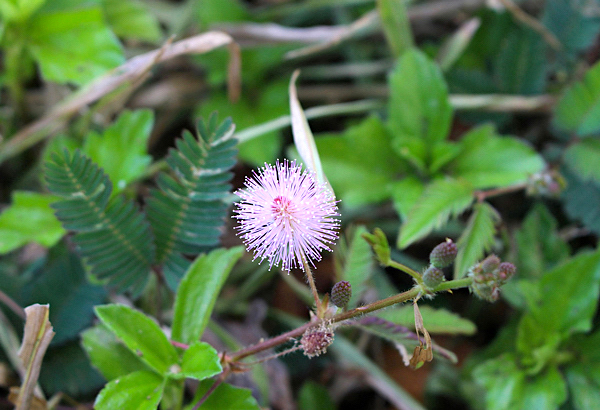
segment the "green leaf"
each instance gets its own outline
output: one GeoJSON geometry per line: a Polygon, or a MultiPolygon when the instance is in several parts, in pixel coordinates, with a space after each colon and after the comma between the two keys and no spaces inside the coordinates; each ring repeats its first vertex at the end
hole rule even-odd
{"type": "Polygon", "coordinates": [[[369,231],[363,226],[357,226],[349,232],[347,241],[343,237],[338,244],[338,251],[333,255],[336,259],[336,267],[339,267],[337,278],[338,281],[343,280],[350,282],[352,289],[352,295],[347,307],[355,307],[366,289],[366,284],[373,272],[374,265],[370,246],[361,236],[369,231]]]}
{"type": "MultiPolygon", "coordinates": [[[[176,149],[171,149],[166,160],[171,170],[170,174],[166,172],[160,173],[157,179],[158,189],[151,190],[147,205],[147,214],[156,238],[157,252],[157,262],[164,263],[164,273],[167,278],[179,279],[183,269],[187,264],[180,254],[195,255],[218,244],[227,210],[231,186],[229,182],[232,177],[231,169],[236,162],[237,142],[233,137],[234,126],[230,119],[217,123],[217,115],[212,115],[207,124],[202,121],[198,121],[198,139],[194,138],[191,133],[185,131],[182,138],[176,141],[176,149]]],[[[178,284],[176,279],[167,283],[171,286],[178,284]]]]}
{"type": "Polygon", "coordinates": [[[474,204],[473,211],[466,226],[457,243],[459,250],[454,266],[454,278],[459,278],[465,276],[469,268],[482,258],[487,251],[489,251],[494,241],[494,237],[496,232],[495,226],[501,219],[499,214],[491,205],[486,202],[474,204]]]}
{"type": "Polygon", "coordinates": [[[109,28],[105,25],[100,7],[90,2],[73,8],[56,11],[50,11],[41,10],[33,16],[28,26],[28,49],[40,65],[41,72],[45,79],[62,83],[72,82],[78,85],[82,85],[124,62],[124,57],[120,44],[109,28]]]}
{"type": "Polygon", "coordinates": [[[133,372],[142,370],[147,371],[152,370],[140,357],[130,350],[103,324],[99,324],[81,333],[82,345],[93,364],[100,372],[106,380],[110,381],[133,372]]]}
{"type": "Polygon", "coordinates": [[[323,410],[335,410],[336,407],[327,389],[324,385],[310,381],[306,381],[302,386],[298,395],[298,410],[312,410],[316,409],[323,410]]]}
{"type": "Polygon", "coordinates": [[[123,189],[131,182],[142,176],[152,159],[147,152],[147,144],[153,124],[153,114],[151,110],[144,110],[132,111],[124,110],[119,116],[114,123],[105,130],[102,135],[93,132],[87,136],[82,151],[100,166],[114,184],[116,189],[113,195],[123,189]]]}
{"type": "Polygon", "coordinates": [[[0,3],[0,15],[2,16],[2,20],[7,23],[14,21],[21,22],[28,18],[47,1],[45,0],[2,0],[0,3]]]}
{"type": "Polygon", "coordinates": [[[507,94],[514,94],[535,95],[543,92],[546,76],[545,43],[537,32],[527,27],[513,26],[502,36],[500,49],[496,52],[496,59],[494,63],[495,75],[498,84],[499,92],[507,94]]]}
{"type": "Polygon", "coordinates": [[[467,181],[451,179],[441,179],[433,182],[428,186],[419,200],[411,210],[406,221],[402,226],[398,240],[398,247],[403,248],[424,237],[434,229],[443,226],[451,216],[455,216],[462,212],[470,206],[473,200],[473,187],[467,181]]]}
{"type": "Polygon", "coordinates": [[[328,135],[317,138],[316,143],[321,159],[323,168],[338,198],[342,200],[344,206],[353,207],[379,202],[388,199],[390,195],[389,186],[404,169],[405,165],[392,149],[390,134],[377,116],[371,116],[357,125],[348,128],[339,136],[328,135]]]}
{"type": "Polygon", "coordinates": [[[567,215],[572,219],[579,220],[588,228],[592,230],[596,233],[600,233],[600,209],[597,205],[600,201],[600,183],[597,183],[593,180],[584,181],[566,168],[563,173],[567,181],[567,188],[562,192],[561,199],[564,205],[567,215]]]}
{"type": "Polygon", "coordinates": [[[154,248],[152,234],[143,214],[139,212],[133,201],[127,201],[117,195],[109,200],[112,190],[112,185],[107,175],[87,157],[83,155],[77,150],[71,155],[65,149],[61,154],[55,153],[45,165],[45,179],[50,190],[64,199],[51,205],[57,210],[56,215],[65,228],[77,232],[74,239],[92,274],[101,280],[105,280],[119,291],[130,289],[133,294],[139,294],[149,279],[150,266],[154,259],[154,248]]]}
{"type": "Polygon", "coordinates": [[[389,78],[390,91],[389,116],[389,125],[394,135],[393,146],[401,156],[408,158],[418,167],[422,169],[428,168],[432,161],[430,150],[438,142],[446,140],[450,127],[452,118],[452,109],[448,97],[448,91],[439,67],[421,52],[415,49],[405,51],[389,78]]]}
{"type": "Polygon", "coordinates": [[[587,71],[582,81],[577,82],[571,86],[557,104],[555,114],[555,122],[557,126],[567,131],[575,132],[578,136],[584,137],[593,134],[597,134],[600,130],[600,61],[587,71]]]}
{"type": "Polygon", "coordinates": [[[220,358],[217,351],[210,345],[203,342],[196,341],[189,345],[189,346],[184,353],[181,368],[181,375],[185,377],[192,378],[198,380],[202,380],[220,373],[222,369],[220,362],[220,358]]]}
{"type": "MultiPolygon", "coordinates": [[[[216,388],[199,408],[199,410],[260,410],[261,408],[253,397],[251,390],[232,386],[226,383],[222,383],[216,388]]],[[[215,382],[212,380],[203,380],[197,390],[192,404],[185,408],[191,410],[196,402],[198,402],[211,387],[215,382]]]]}
{"type": "Polygon", "coordinates": [[[7,253],[28,243],[34,242],[46,247],[50,247],[54,245],[61,239],[65,232],[56,218],[50,204],[59,198],[54,196],[24,191],[14,191],[12,195],[13,203],[0,214],[0,254],[7,253]]]}
{"type": "Polygon", "coordinates": [[[178,362],[178,354],[156,322],[149,317],[138,311],[126,306],[117,304],[97,306],[95,309],[97,315],[100,319],[117,337],[123,341],[130,351],[136,354],[146,363],[160,374],[165,374],[170,371],[170,367],[178,362]]]}
{"type": "Polygon", "coordinates": [[[596,182],[600,182],[600,139],[585,139],[569,146],[564,153],[564,162],[584,180],[592,179],[596,182]]]}
{"type": "Polygon", "coordinates": [[[421,197],[425,189],[425,186],[421,180],[415,177],[409,176],[399,181],[392,183],[391,188],[394,207],[401,218],[404,222],[408,217],[409,212],[415,205],[421,197]]]}
{"type": "Polygon", "coordinates": [[[190,267],[180,283],[176,296],[172,329],[172,339],[184,343],[189,344],[200,339],[207,324],[221,288],[233,266],[241,256],[243,252],[242,246],[229,249],[218,249],[197,258],[190,267]]]}
{"type": "Polygon", "coordinates": [[[156,410],[163,394],[164,381],[162,377],[153,372],[145,371],[137,371],[113,380],[107,384],[103,390],[98,395],[94,404],[94,408],[98,410],[130,409],[141,410],[156,410]]]}
{"type": "MultiPolygon", "coordinates": [[[[470,335],[475,334],[476,328],[471,321],[445,309],[436,309],[429,306],[419,306],[425,327],[431,333],[457,334],[470,335]]],[[[412,305],[405,305],[403,306],[389,308],[378,313],[377,316],[385,320],[413,329],[414,327],[414,313],[412,305]]]]}
{"type": "Polygon", "coordinates": [[[466,179],[477,189],[508,186],[526,182],[529,176],[543,170],[545,166],[543,159],[530,146],[514,137],[501,137],[496,135],[494,128],[490,125],[483,125],[468,132],[461,140],[462,152],[449,164],[454,177],[466,179]]]}
{"type": "Polygon", "coordinates": [[[544,372],[530,378],[526,373],[517,366],[516,359],[512,354],[505,354],[499,357],[487,361],[475,368],[473,378],[480,384],[486,387],[486,409],[493,410],[526,409],[551,409],[558,408],[567,399],[567,392],[566,385],[560,373],[556,367],[550,365],[544,372]]]}
{"type": "Polygon", "coordinates": [[[159,20],[153,14],[149,12],[147,5],[140,1],[136,0],[102,0],[101,2],[107,22],[111,26],[112,30],[117,36],[139,40],[153,42],[158,42],[161,38],[161,32],[159,20]]]}
{"type": "Polygon", "coordinates": [[[414,45],[413,38],[407,12],[407,6],[403,1],[387,0],[377,0],[377,10],[379,14],[387,42],[390,47],[393,56],[397,58],[406,50],[411,48],[414,45]]]}
{"type": "Polygon", "coordinates": [[[570,398],[574,409],[581,410],[600,408],[600,396],[598,393],[600,390],[600,381],[596,375],[600,373],[600,367],[597,362],[591,365],[589,364],[578,363],[568,367],[565,371],[565,375],[570,391],[570,398]]]}
{"type": "Polygon", "coordinates": [[[576,256],[562,263],[542,276],[539,282],[539,298],[529,297],[528,301],[530,313],[539,328],[547,332],[557,331],[564,335],[568,335],[577,332],[585,332],[590,330],[593,317],[597,307],[600,290],[600,251],[594,252],[581,252],[576,256]]]}

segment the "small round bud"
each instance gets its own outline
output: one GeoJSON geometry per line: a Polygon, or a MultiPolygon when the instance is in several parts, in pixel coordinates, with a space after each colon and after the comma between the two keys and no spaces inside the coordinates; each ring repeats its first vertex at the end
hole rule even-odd
{"type": "Polygon", "coordinates": [[[509,262],[502,262],[498,267],[496,273],[497,280],[499,284],[504,284],[516,273],[516,269],[515,265],[509,262]]]}
{"type": "Polygon", "coordinates": [[[300,342],[305,355],[310,358],[327,352],[327,348],[334,340],[334,332],[328,328],[323,326],[323,327],[308,329],[303,335],[300,342]]]}
{"type": "Polygon", "coordinates": [[[500,264],[500,259],[495,255],[489,255],[488,257],[481,262],[481,268],[484,273],[487,273],[492,272],[496,270],[500,264]]]}
{"type": "Polygon", "coordinates": [[[434,248],[430,254],[430,264],[439,269],[446,267],[452,264],[457,255],[458,250],[455,243],[452,240],[448,239],[446,241],[438,245],[434,248]]]}
{"type": "Polygon", "coordinates": [[[352,290],[350,282],[346,281],[340,281],[335,284],[332,288],[331,295],[331,300],[336,306],[340,307],[344,307],[349,303],[352,294],[352,290]]]}
{"type": "Polygon", "coordinates": [[[425,285],[429,288],[434,288],[445,280],[444,274],[442,270],[434,266],[430,266],[423,274],[423,280],[425,285]]]}

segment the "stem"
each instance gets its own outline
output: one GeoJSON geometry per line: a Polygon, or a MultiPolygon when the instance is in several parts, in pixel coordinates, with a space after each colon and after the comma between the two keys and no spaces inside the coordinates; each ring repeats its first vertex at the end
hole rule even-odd
{"type": "Polygon", "coordinates": [[[307,260],[303,257],[302,259],[304,267],[305,267],[309,285],[314,299],[315,300],[316,310],[319,316],[321,313],[321,303],[315,283],[313,275],[309,265],[306,261],[307,260]]]}
{"type": "Polygon", "coordinates": [[[473,277],[467,277],[465,278],[443,282],[434,289],[434,292],[438,292],[453,289],[457,289],[466,287],[470,286],[473,281],[473,277]]]}
{"type": "Polygon", "coordinates": [[[405,265],[395,261],[391,260],[388,265],[390,267],[397,269],[406,273],[413,277],[418,284],[421,285],[422,283],[422,275],[416,271],[409,267],[405,265]]]}

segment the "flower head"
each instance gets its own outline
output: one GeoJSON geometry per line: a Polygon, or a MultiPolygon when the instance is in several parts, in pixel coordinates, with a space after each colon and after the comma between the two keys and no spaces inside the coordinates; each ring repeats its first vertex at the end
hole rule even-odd
{"type": "Polygon", "coordinates": [[[321,251],[326,250],[331,251],[330,246],[338,237],[337,230],[339,226],[337,203],[331,191],[316,181],[314,175],[295,163],[286,160],[282,163],[277,162],[275,166],[267,165],[245,181],[245,188],[235,192],[242,199],[236,205],[234,218],[239,220],[238,234],[245,244],[248,251],[254,251],[254,259],[268,259],[271,268],[281,263],[282,269],[288,271],[293,268],[305,269],[303,260],[314,266],[314,261],[321,261],[321,251]]]}

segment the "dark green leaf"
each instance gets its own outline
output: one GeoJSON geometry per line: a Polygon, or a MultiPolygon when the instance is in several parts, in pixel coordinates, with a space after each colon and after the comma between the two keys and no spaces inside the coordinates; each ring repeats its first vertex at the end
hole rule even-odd
{"type": "Polygon", "coordinates": [[[374,264],[369,244],[362,238],[363,234],[368,232],[364,226],[358,226],[350,231],[348,241],[341,239],[338,244],[338,251],[334,254],[337,260],[339,268],[337,280],[344,280],[349,281],[352,287],[352,295],[348,305],[350,307],[355,307],[366,289],[366,283],[370,278],[373,272],[374,264]]]}
{"type": "Polygon", "coordinates": [[[92,3],[88,3],[63,10],[50,10],[42,9],[32,17],[28,27],[28,48],[39,64],[43,76],[48,80],[62,83],[71,82],[82,85],[124,62],[122,49],[116,37],[105,24],[100,7],[92,3]]]}
{"type": "Polygon", "coordinates": [[[588,181],[584,181],[576,175],[569,171],[565,170],[563,174],[567,181],[567,188],[562,192],[561,199],[564,204],[567,213],[570,218],[581,221],[588,228],[592,230],[596,233],[600,233],[600,209],[597,205],[600,201],[600,184],[592,180],[588,181]]]}
{"type": "Polygon", "coordinates": [[[299,393],[298,402],[298,406],[299,410],[312,410],[316,409],[323,410],[335,410],[336,407],[326,387],[325,386],[311,381],[307,381],[302,386],[299,393]]]}
{"type": "Polygon", "coordinates": [[[433,182],[428,186],[419,200],[411,210],[406,221],[402,226],[398,240],[398,247],[403,248],[424,237],[434,229],[445,225],[448,220],[451,216],[456,216],[470,206],[473,200],[473,187],[467,181],[451,179],[441,179],[433,182]]]}
{"type": "Polygon", "coordinates": [[[121,191],[126,185],[142,176],[151,161],[151,157],[147,154],[147,143],[153,124],[153,113],[149,110],[128,111],[124,110],[113,124],[104,130],[102,135],[91,133],[86,139],[82,151],[103,169],[115,186],[115,192],[121,191]]]}
{"type": "Polygon", "coordinates": [[[155,16],[149,12],[148,7],[142,1],[134,0],[102,0],[101,2],[107,22],[111,27],[113,32],[120,37],[153,42],[158,42],[161,37],[161,31],[159,22],[155,16]]]}
{"type": "Polygon", "coordinates": [[[82,345],[93,364],[100,372],[106,380],[110,381],[118,377],[140,370],[151,371],[151,368],[137,355],[126,347],[106,326],[100,324],[87,330],[82,333],[82,345]]]}
{"type": "Polygon", "coordinates": [[[203,342],[196,341],[189,345],[189,346],[184,353],[181,368],[181,375],[188,378],[192,378],[198,380],[202,380],[220,373],[222,370],[218,353],[211,345],[203,342]]]}
{"type": "Polygon", "coordinates": [[[178,363],[178,358],[177,353],[163,332],[155,321],[142,313],[127,306],[115,304],[96,306],[96,314],[102,321],[117,337],[123,341],[130,351],[136,354],[146,363],[154,369],[160,374],[166,374],[170,369],[172,365],[178,363]]]}
{"type": "Polygon", "coordinates": [[[224,282],[233,266],[241,256],[243,251],[242,246],[229,249],[218,249],[197,258],[188,270],[185,276],[180,283],[175,302],[175,308],[172,327],[172,339],[184,343],[189,344],[200,339],[212,312],[217,297],[224,282]]]}
{"type": "Polygon", "coordinates": [[[492,125],[485,125],[474,129],[464,135],[460,142],[463,151],[454,159],[450,165],[453,175],[458,178],[463,178],[471,183],[474,187],[479,189],[508,186],[526,182],[529,176],[543,170],[545,166],[543,159],[527,144],[513,137],[498,137],[492,125]]]}
{"type": "Polygon", "coordinates": [[[408,159],[416,166],[422,170],[428,169],[432,161],[430,151],[437,142],[444,141],[448,134],[452,117],[452,110],[448,97],[448,91],[439,67],[418,50],[413,49],[405,52],[399,60],[389,79],[390,90],[389,117],[389,125],[393,133],[393,144],[398,154],[408,159]]]}
{"type": "MultiPolygon", "coordinates": [[[[427,306],[421,306],[420,310],[425,327],[430,333],[458,334],[471,335],[475,333],[476,329],[475,325],[469,320],[462,317],[445,309],[437,309],[427,306]]],[[[378,313],[377,316],[391,322],[410,328],[414,328],[414,312],[411,304],[402,306],[389,308],[378,313]]]]}
{"type": "Polygon", "coordinates": [[[393,151],[389,132],[378,117],[372,116],[357,125],[347,128],[341,136],[321,136],[315,140],[325,173],[338,197],[342,200],[345,206],[353,207],[381,201],[389,198],[390,194],[389,184],[393,182],[399,172],[405,168],[403,163],[393,151]]]}
{"type": "Polygon", "coordinates": [[[154,372],[144,371],[137,371],[113,380],[107,384],[97,397],[93,408],[99,410],[132,409],[140,410],[156,410],[163,394],[163,388],[164,382],[163,378],[154,372]]]}
{"type": "Polygon", "coordinates": [[[13,203],[0,214],[0,254],[9,252],[31,242],[37,243],[49,248],[58,242],[65,232],[56,218],[50,204],[56,201],[58,197],[31,192],[21,191],[14,191],[12,195],[13,203]]]}
{"type": "Polygon", "coordinates": [[[575,132],[580,136],[587,136],[591,134],[597,134],[600,130],[600,63],[597,63],[586,73],[582,81],[577,82],[570,87],[558,103],[556,107],[555,116],[555,123],[564,130],[575,132]]]}
{"type": "Polygon", "coordinates": [[[489,251],[493,243],[496,231],[495,226],[500,220],[500,216],[496,210],[486,202],[482,202],[474,205],[472,214],[465,229],[461,235],[457,243],[459,250],[458,254],[454,263],[454,277],[459,278],[465,276],[469,268],[482,258],[487,251],[489,251]]]}

